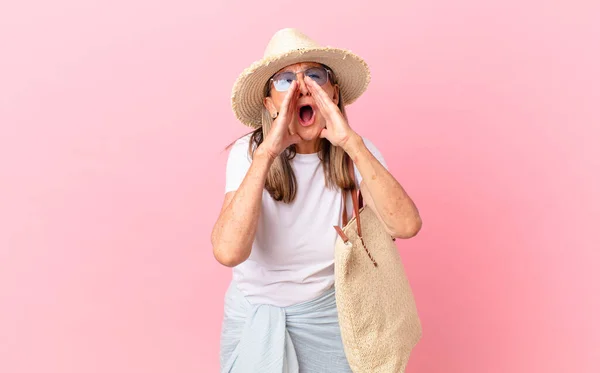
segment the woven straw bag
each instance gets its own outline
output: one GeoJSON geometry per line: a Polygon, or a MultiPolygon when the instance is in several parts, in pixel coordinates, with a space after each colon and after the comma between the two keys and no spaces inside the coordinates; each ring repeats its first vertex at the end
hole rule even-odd
{"type": "MultiPolygon", "coordinates": [[[[335,274],[336,298],[342,339],[346,356],[353,373],[404,373],[411,352],[423,335],[421,325],[412,291],[394,241],[386,231],[376,215],[368,206],[362,207],[362,197],[359,201],[358,190],[352,189],[354,217],[348,222],[345,203],[347,194],[344,195],[343,220],[343,228],[336,226],[338,237],[335,247],[335,274]]],[[[351,177],[355,179],[353,162],[349,159],[351,177]]]]}

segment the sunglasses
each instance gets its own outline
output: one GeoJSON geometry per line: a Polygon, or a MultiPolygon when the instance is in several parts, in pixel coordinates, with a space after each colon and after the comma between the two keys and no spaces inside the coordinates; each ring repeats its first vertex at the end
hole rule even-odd
{"type": "Polygon", "coordinates": [[[290,71],[286,71],[275,74],[270,80],[272,81],[275,88],[278,92],[284,92],[288,90],[294,80],[297,80],[297,75],[302,74],[310,78],[316,82],[320,86],[322,86],[328,82],[329,78],[330,70],[326,68],[322,67],[312,67],[305,70],[296,72],[290,71]]]}

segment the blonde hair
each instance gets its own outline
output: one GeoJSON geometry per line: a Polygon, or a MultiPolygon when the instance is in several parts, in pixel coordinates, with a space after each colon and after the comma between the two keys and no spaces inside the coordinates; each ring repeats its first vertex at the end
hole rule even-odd
{"type": "MultiPolygon", "coordinates": [[[[274,161],[267,175],[265,187],[274,200],[290,203],[296,198],[297,186],[296,177],[291,166],[290,161],[296,156],[296,150],[294,144],[279,155],[274,161]]],[[[343,190],[348,190],[356,187],[350,176],[349,172],[355,171],[348,169],[347,155],[342,148],[332,145],[327,139],[323,138],[320,142],[320,146],[318,154],[324,169],[326,185],[327,188],[339,188],[343,190]]],[[[249,153],[252,157],[254,152],[268,135],[273,123],[273,121],[268,110],[263,107],[262,118],[262,126],[253,131],[251,137],[249,147],[249,153]]],[[[339,96],[338,107],[347,121],[347,117],[341,94],[339,96]]],[[[265,87],[264,96],[267,97],[270,93],[270,85],[268,82],[265,87]]],[[[328,68],[331,73],[331,83],[335,85],[337,81],[333,72],[328,68]]]]}

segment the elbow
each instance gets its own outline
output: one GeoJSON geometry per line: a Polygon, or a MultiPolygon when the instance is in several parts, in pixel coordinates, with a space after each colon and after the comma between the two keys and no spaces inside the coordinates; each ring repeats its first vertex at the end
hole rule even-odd
{"type": "Polygon", "coordinates": [[[422,219],[418,216],[406,221],[400,227],[391,230],[391,234],[394,238],[407,239],[414,237],[418,234],[422,227],[422,219]]]}
{"type": "Polygon", "coordinates": [[[222,248],[217,246],[213,246],[213,254],[215,258],[221,265],[232,268],[244,262],[248,258],[249,254],[249,249],[248,254],[244,254],[245,250],[237,250],[226,248],[222,248]]]}
{"type": "Polygon", "coordinates": [[[248,258],[250,253],[250,249],[246,250],[237,248],[233,245],[227,243],[220,239],[217,229],[213,229],[211,237],[211,242],[213,249],[213,256],[221,265],[232,268],[244,262],[248,258]]]}

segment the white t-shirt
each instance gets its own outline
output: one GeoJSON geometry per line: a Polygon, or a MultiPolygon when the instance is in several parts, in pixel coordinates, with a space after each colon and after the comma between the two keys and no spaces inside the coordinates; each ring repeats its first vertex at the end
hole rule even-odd
{"type": "MultiPolygon", "coordinates": [[[[266,190],[263,190],[262,209],[258,222],[257,231],[250,256],[246,261],[233,268],[233,279],[249,302],[255,304],[268,304],[284,307],[317,298],[334,285],[334,247],[337,236],[334,226],[341,225],[342,215],[342,194],[340,189],[326,188],[325,183],[325,175],[318,154],[298,154],[290,161],[297,180],[297,191],[296,198],[291,204],[275,201],[266,190]]],[[[250,134],[234,143],[229,155],[226,170],[226,193],[237,190],[244,178],[251,164],[251,158],[248,152],[250,134]]],[[[368,140],[363,138],[366,146],[387,169],[384,159],[376,147],[368,140]]],[[[356,177],[359,184],[362,178],[355,166],[356,177]]],[[[351,215],[352,205],[350,197],[347,204],[349,213],[351,215]]]]}

